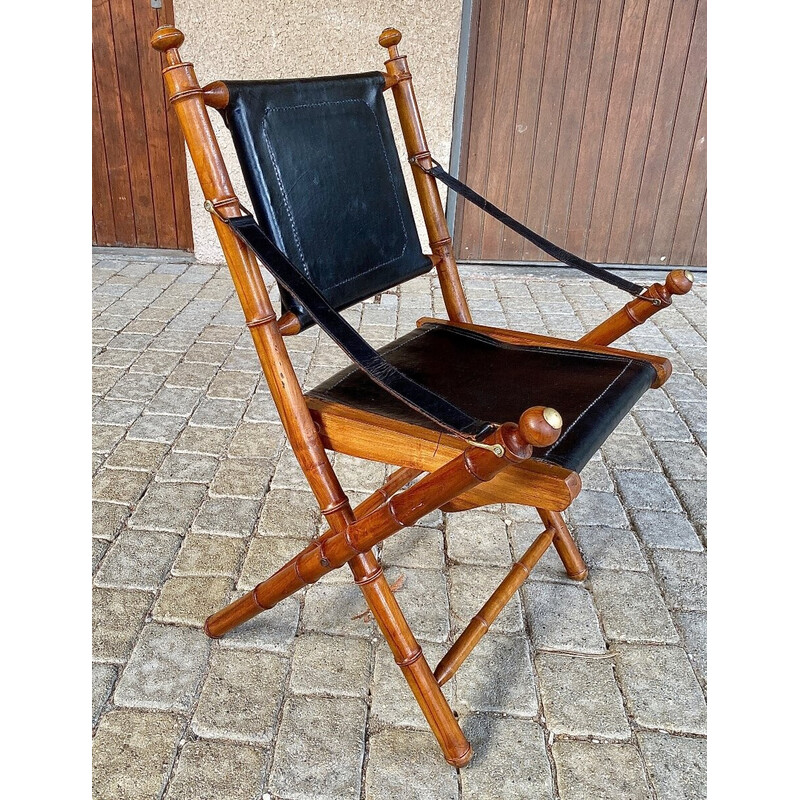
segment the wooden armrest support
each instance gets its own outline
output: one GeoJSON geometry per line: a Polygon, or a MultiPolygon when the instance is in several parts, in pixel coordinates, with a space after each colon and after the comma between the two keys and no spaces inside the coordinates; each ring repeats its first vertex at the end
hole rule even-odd
{"type": "Polygon", "coordinates": [[[635,298],[618,311],[579,340],[582,344],[601,345],[609,344],[644,322],[664,307],[671,305],[673,295],[682,295],[688,293],[692,287],[694,277],[689,270],[680,269],[671,271],[667,276],[664,285],[655,282],[644,292],[645,296],[658,301],[658,304],[645,299],[635,298]]]}
{"type": "Polygon", "coordinates": [[[590,343],[586,343],[582,340],[576,341],[565,340],[542,335],[467,323],[424,317],[417,321],[418,327],[429,322],[473,331],[502,342],[527,346],[538,346],[559,349],[610,355],[646,361],[654,367],[657,374],[651,388],[660,387],[670,376],[672,369],[671,364],[667,358],[609,347],[590,343]]]}

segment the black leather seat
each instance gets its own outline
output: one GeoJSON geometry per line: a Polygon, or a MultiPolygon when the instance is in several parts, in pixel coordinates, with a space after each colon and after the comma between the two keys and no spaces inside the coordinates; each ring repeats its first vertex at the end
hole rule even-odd
{"type": "MultiPolygon", "coordinates": [[[[648,362],[620,356],[502,343],[476,332],[438,324],[427,323],[378,351],[393,365],[412,378],[479,419],[500,423],[516,421],[527,408],[536,405],[550,406],[559,411],[563,419],[562,434],[553,447],[534,450],[534,457],[579,472],[655,379],[656,371],[648,362]]],[[[308,395],[434,430],[436,425],[379,387],[355,366],[350,366],[310,391],[308,395]]]]}

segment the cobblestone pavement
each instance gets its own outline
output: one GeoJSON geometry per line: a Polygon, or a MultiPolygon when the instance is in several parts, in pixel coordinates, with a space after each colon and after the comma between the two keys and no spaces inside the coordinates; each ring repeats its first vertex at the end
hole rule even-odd
{"type": "MultiPolygon", "coordinates": [[[[584,584],[571,583],[552,550],[446,690],[476,751],[472,764],[459,772],[446,765],[374,622],[359,616],[366,606],[345,571],[334,573],[218,642],[209,641],[200,629],[205,616],[265,577],[299,550],[322,525],[311,495],[284,438],[226,269],[137,252],[94,251],[93,489],[93,708],[95,797],[236,800],[247,798],[488,798],[672,800],[705,797],[705,288],[700,286],[618,344],[670,357],[675,373],[663,389],[648,392],[582,473],[584,490],[566,516],[591,569],[584,584]]],[[[435,662],[542,527],[529,508],[498,506],[454,515],[433,514],[385,543],[381,556],[390,581],[405,578],[397,596],[430,661],[435,662]]],[[[603,284],[577,278],[546,280],[510,270],[465,269],[465,286],[477,322],[575,338],[621,305],[626,297],[603,284]]],[[[425,276],[345,314],[373,344],[383,345],[427,314],[445,316],[437,282],[425,276]]],[[[315,329],[286,341],[304,386],[311,387],[346,364],[342,353],[315,329]]],[[[384,465],[337,456],[334,467],[356,501],[381,484],[384,465]]]]}

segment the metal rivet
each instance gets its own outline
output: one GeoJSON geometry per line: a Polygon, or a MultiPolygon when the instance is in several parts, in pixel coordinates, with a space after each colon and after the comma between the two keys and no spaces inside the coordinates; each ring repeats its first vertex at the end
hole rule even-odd
{"type": "Polygon", "coordinates": [[[688,270],[684,270],[684,272],[686,279],[691,283],[695,282],[694,281],[694,277],[692,272],[688,270]]]}
{"type": "Polygon", "coordinates": [[[558,411],[550,407],[544,408],[543,415],[545,420],[552,428],[557,430],[561,429],[563,422],[562,418],[558,411]]]}

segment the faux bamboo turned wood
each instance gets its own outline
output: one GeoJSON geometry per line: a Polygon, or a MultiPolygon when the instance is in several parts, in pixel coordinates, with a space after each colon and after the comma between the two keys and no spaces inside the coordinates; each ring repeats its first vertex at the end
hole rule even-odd
{"type": "MultiPolygon", "coordinates": [[[[435,470],[462,452],[468,443],[453,436],[313,397],[307,397],[307,402],[326,448],[349,455],[417,469],[427,472],[435,470]]],[[[499,502],[512,503],[560,511],[566,509],[580,492],[581,480],[577,473],[547,462],[532,459],[502,471],[490,482],[478,485],[464,494],[459,500],[479,506],[499,502]]]]}
{"type": "Polygon", "coordinates": [[[379,37],[380,46],[388,49],[389,60],[385,62],[387,73],[387,83],[391,86],[408,155],[412,164],[412,172],[432,250],[446,308],[450,319],[469,323],[472,319],[453,253],[452,242],[438,190],[436,179],[426,173],[416,165],[416,158],[426,167],[433,167],[413,87],[412,76],[405,56],[400,56],[397,47],[403,36],[397,29],[387,28],[379,37]]]}
{"type": "Polygon", "coordinates": [[[566,340],[548,336],[499,328],[425,317],[417,321],[418,328],[427,323],[446,324],[450,326],[477,332],[499,341],[519,345],[547,347],[553,349],[559,349],[616,356],[649,362],[654,368],[657,374],[650,388],[658,388],[668,379],[672,371],[671,362],[665,357],[607,347],[594,343],[584,343],[583,340],[578,341],[566,340]]]}
{"type": "Polygon", "coordinates": [[[579,343],[589,345],[608,345],[648,319],[661,309],[671,305],[673,295],[684,295],[691,290],[694,279],[692,273],[686,269],[673,270],[668,274],[664,285],[655,282],[646,290],[645,295],[660,302],[656,304],[644,299],[636,298],[629,302],[625,306],[578,340],[579,343]]]}
{"type": "Polygon", "coordinates": [[[489,599],[472,619],[456,641],[441,660],[433,673],[438,683],[441,687],[452,677],[486,633],[516,592],[529,576],[533,568],[553,541],[554,529],[548,528],[539,535],[520,559],[514,565],[489,599]]]}
{"type": "Polygon", "coordinates": [[[533,446],[547,446],[557,439],[561,429],[550,426],[545,419],[542,406],[525,411],[518,426],[507,422],[487,438],[486,445],[500,444],[503,454],[498,456],[493,450],[473,446],[405,491],[395,494],[373,510],[350,521],[342,530],[333,527],[250,592],[208,618],[204,627],[209,636],[219,637],[306,586],[314,583],[327,573],[343,565],[403,528],[412,525],[424,516],[478,483],[488,481],[507,466],[530,458],[533,446]]]}
{"type": "Polygon", "coordinates": [[[540,508],[536,508],[547,529],[554,530],[553,543],[569,577],[574,580],[581,581],[587,577],[588,569],[560,513],[540,508]]]}

